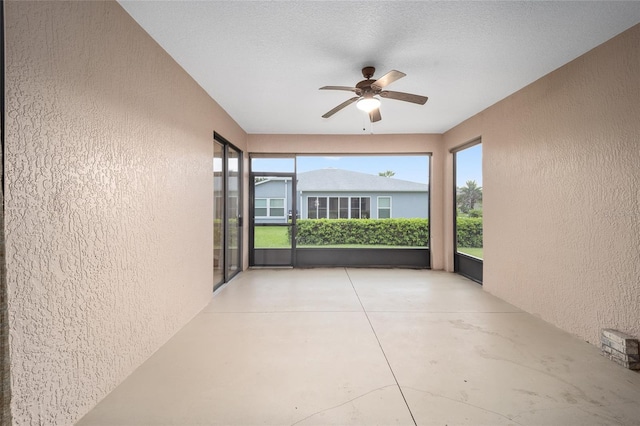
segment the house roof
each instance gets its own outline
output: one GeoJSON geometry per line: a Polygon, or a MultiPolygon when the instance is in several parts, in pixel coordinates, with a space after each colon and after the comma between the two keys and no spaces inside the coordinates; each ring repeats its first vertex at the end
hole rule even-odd
{"type": "Polygon", "coordinates": [[[302,192],[309,191],[340,192],[428,192],[428,185],[409,181],[345,170],[332,168],[326,168],[306,172],[298,173],[298,179],[297,190],[302,192]]]}

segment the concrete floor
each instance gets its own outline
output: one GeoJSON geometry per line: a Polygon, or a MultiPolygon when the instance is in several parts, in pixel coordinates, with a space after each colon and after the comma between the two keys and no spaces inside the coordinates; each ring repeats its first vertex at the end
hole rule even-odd
{"type": "Polygon", "coordinates": [[[438,271],[335,268],[302,270],[251,270],[243,273],[216,294],[210,305],[80,421],[80,425],[534,425],[640,425],[640,375],[618,366],[601,356],[598,349],[483,291],[480,286],[460,276],[438,271]]]}

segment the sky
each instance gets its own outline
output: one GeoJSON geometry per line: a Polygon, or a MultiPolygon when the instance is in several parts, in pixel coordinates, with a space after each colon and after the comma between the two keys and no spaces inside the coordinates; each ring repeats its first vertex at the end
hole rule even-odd
{"type": "MultiPolygon", "coordinates": [[[[376,175],[389,170],[394,172],[393,178],[426,184],[428,184],[429,174],[429,155],[379,155],[357,156],[353,155],[343,156],[313,156],[299,155],[297,159],[297,173],[326,168],[334,168],[354,171],[376,175]]],[[[467,180],[475,180],[478,185],[482,187],[481,145],[477,145],[457,153],[457,186],[463,186],[467,180]]],[[[280,172],[293,172],[294,164],[293,159],[253,159],[252,167],[253,171],[280,172]]]]}
{"type": "Polygon", "coordinates": [[[478,186],[482,186],[482,144],[478,144],[469,148],[456,152],[456,185],[459,187],[465,186],[467,181],[472,180],[476,182],[478,186]]]}

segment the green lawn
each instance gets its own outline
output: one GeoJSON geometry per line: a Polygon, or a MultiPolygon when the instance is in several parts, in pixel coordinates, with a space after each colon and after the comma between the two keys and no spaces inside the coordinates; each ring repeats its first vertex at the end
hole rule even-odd
{"type": "Polygon", "coordinates": [[[291,248],[291,243],[288,236],[288,227],[282,226],[256,226],[254,229],[254,248],[291,248]]]}
{"type": "MultiPolygon", "coordinates": [[[[254,248],[291,248],[291,243],[288,236],[288,228],[283,226],[256,226],[254,229],[254,248]]],[[[414,247],[388,246],[382,245],[368,245],[346,244],[344,245],[313,245],[297,246],[301,248],[416,248],[414,247]]]]}
{"type": "MultiPolygon", "coordinates": [[[[287,227],[269,226],[256,226],[254,232],[254,248],[290,248],[291,244],[288,236],[287,227]]],[[[385,246],[383,245],[364,245],[350,244],[348,245],[334,245],[312,246],[299,246],[302,248],[386,248],[413,248],[411,247],[385,246]]],[[[483,257],[483,248],[469,248],[459,247],[457,251],[482,259],[483,257]]]]}
{"type": "Polygon", "coordinates": [[[466,254],[482,259],[483,257],[483,248],[470,248],[458,247],[458,252],[466,254]]]}

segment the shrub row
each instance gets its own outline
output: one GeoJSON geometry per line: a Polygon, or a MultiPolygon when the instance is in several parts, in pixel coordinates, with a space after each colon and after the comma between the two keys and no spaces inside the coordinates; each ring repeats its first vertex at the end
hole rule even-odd
{"type": "MultiPolygon", "coordinates": [[[[297,221],[298,226],[297,241],[298,245],[338,245],[353,244],[425,247],[428,243],[428,219],[387,219],[383,220],[367,219],[356,220],[352,219],[302,219],[297,221]]],[[[458,247],[483,247],[483,239],[482,234],[483,222],[482,218],[457,218],[457,225],[458,247]]]]}
{"type": "Polygon", "coordinates": [[[299,219],[297,223],[297,245],[340,245],[351,244],[376,245],[426,247],[428,243],[428,219],[386,219],[382,220],[370,219],[299,219]]]}
{"type": "Polygon", "coordinates": [[[457,243],[458,247],[483,247],[482,228],[483,230],[483,220],[481,217],[477,218],[472,217],[466,218],[460,216],[457,220],[457,236],[458,240],[457,243]]]}

